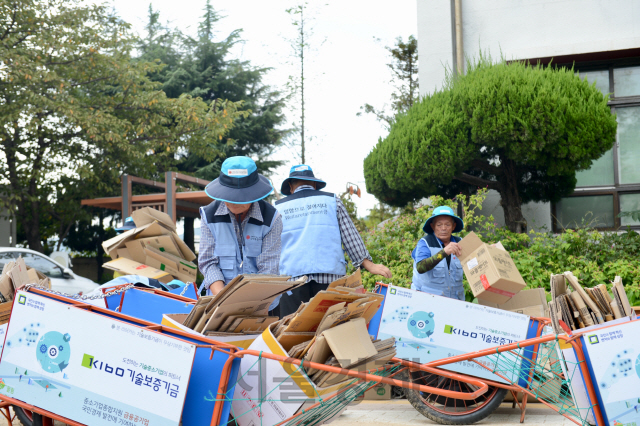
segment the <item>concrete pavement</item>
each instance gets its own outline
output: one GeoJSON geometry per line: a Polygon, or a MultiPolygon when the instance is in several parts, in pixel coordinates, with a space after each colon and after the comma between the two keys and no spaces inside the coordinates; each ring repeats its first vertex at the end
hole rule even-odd
{"type": "MultiPolygon", "coordinates": [[[[363,424],[374,426],[411,425],[433,425],[437,424],[417,412],[405,399],[400,400],[378,401],[365,401],[349,407],[342,415],[330,425],[335,426],[341,426],[363,424]]],[[[527,405],[527,414],[525,418],[524,426],[550,425],[557,426],[567,426],[575,424],[542,404],[535,403],[527,405]]],[[[520,426],[520,412],[518,408],[513,409],[511,403],[503,403],[493,414],[477,424],[484,425],[498,424],[502,426],[520,426]]]]}
{"type": "MultiPolygon", "coordinates": [[[[432,425],[436,424],[416,411],[405,399],[400,400],[378,401],[365,401],[349,407],[342,415],[330,425],[335,426],[342,426],[364,424],[372,426],[415,425],[432,425]]],[[[527,415],[523,426],[566,426],[575,425],[570,420],[560,415],[543,405],[538,403],[527,405],[527,415]]],[[[511,409],[511,403],[503,403],[492,415],[477,424],[482,425],[521,426],[519,409],[511,409]]],[[[1,417],[0,426],[8,425],[5,419],[1,417]]],[[[55,422],[55,426],[62,426],[62,423],[55,422]]],[[[16,418],[14,425],[20,425],[16,418]]]]}

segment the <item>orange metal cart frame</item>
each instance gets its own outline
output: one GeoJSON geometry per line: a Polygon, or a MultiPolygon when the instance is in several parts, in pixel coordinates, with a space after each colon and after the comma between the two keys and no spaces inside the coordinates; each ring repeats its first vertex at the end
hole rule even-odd
{"type": "MultiPolygon", "coordinates": [[[[236,384],[229,382],[232,363],[234,359],[249,355],[289,364],[345,375],[363,381],[381,383],[430,393],[454,399],[472,400],[486,393],[489,385],[506,389],[513,393],[515,398],[517,393],[534,396],[530,391],[517,385],[509,385],[445,370],[438,367],[462,361],[476,361],[474,359],[533,346],[536,353],[540,344],[556,340],[562,340],[571,345],[575,351],[588,395],[592,402],[597,401],[592,380],[585,359],[580,340],[575,336],[558,335],[552,334],[535,338],[421,364],[396,358],[391,361],[394,365],[399,365],[411,371],[424,371],[470,384],[478,388],[474,393],[465,393],[426,386],[382,376],[375,375],[370,372],[359,372],[253,350],[241,350],[234,346],[216,341],[206,337],[187,333],[177,329],[155,324],[144,320],[134,319],[137,323],[142,324],[143,328],[152,332],[165,331],[176,335],[203,342],[195,347],[211,348],[211,359],[215,351],[220,351],[230,355],[223,368],[217,395],[225,395],[230,384],[236,384]]],[[[43,424],[53,424],[51,420],[58,420],[73,426],[82,424],[10,397],[0,396],[0,412],[12,426],[12,417],[8,409],[8,405],[15,405],[43,416],[43,424]]],[[[63,297],[40,290],[31,288],[27,291],[71,304],[77,308],[104,314],[131,322],[132,317],[113,311],[63,297]]],[[[222,398],[216,401],[210,425],[215,426],[220,424],[224,401],[222,398]]],[[[602,412],[595,402],[592,407],[595,419],[600,426],[604,425],[602,412]]],[[[539,321],[538,336],[549,320],[543,318],[533,318],[539,321]]],[[[524,417],[526,406],[526,397],[520,405],[522,411],[521,422],[524,417]]],[[[556,407],[544,401],[539,401],[557,412],[556,407]]],[[[292,421],[302,413],[298,413],[284,422],[292,421]]],[[[319,403],[304,411],[312,409],[320,404],[319,403]]],[[[480,365],[489,370],[488,366],[480,365]]]]}

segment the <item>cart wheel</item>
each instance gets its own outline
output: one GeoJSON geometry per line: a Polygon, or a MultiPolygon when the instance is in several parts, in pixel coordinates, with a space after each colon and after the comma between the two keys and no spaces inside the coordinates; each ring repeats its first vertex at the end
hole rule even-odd
{"type": "Polygon", "coordinates": [[[33,424],[33,414],[31,411],[23,409],[22,407],[16,406],[15,405],[12,407],[17,417],[24,426],[32,426],[33,424]]]}
{"type": "MultiPolygon", "coordinates": [[[[507,389],[489,386],[487,392],[474,400],[464,400],[448,398],[440,395],[426,393],[404,388],[404,392],[408,400],[415,409],[429,419],[443,425],[469,425],[482,420],[487,417],[498,408],[507,393],[507,389]]],[[[398,374],[398,379],[436,388],[469,393],[473,392],[478,388],[467,383],[420,371],[410,373],[406,370],[398,374]]]]}

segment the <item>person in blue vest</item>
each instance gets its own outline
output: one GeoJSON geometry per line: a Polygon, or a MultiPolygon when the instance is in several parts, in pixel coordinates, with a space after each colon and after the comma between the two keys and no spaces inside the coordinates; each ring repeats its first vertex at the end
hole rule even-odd
{"type": "Polygon", "coordinates": [[[413,276],[412,289],[450,298],[465,300],[463,284],[463,271],[459,258],[461,251],[459,244],[460,238],[452,235],[461,231],[464,225],[462,219],[455,215],[453,209],[447,206],[440,206],[435,209],[423,227],[425,234],[419,241],[416,247],[412,252],[413,264],[413,276]]]}
{"type": "Polygon", "coordinates": [[[295,312],[301,304],[307,302],[319,292],[326,289],[330,283],[346,275],[346,263],[344,255],[343,246],[355,268],[362,267],[374,274],[390,278],[392,274],[384,265],[374,264],[371,257],[340,199],[335,194],[319,191],[326,186],[325,182],[315,177],[311,168],[307,165],[296,165],[291,168],[289,177],[282,182],[281,191],[286,197],[276,202],[275,207],[283,217],[282,246],[282,254],[280,258],[280,272],[295,279],[307,275],[307,283],[282,296],[279,308],[281,318],[295,312]]]}
{"type": "MultiPolygon", "coordinates": [[[[201,235],[198,266],[204,276],[203,287],[207,289],[207,295],[215,295],[238,274],[279,274],[281,243],[282,221],[280,213],[270,204],[263,200],[273,192],[273,187],[267,178],[258,174],[255,162],[246,156],[230,157],[223,162],[219,178],[208,184],[205,189],[206,194],[215,200],[207,206],[200,208],[201,220],[201,235]]],[[[277,307],[276,300],[270,309],[277,307]]]]}

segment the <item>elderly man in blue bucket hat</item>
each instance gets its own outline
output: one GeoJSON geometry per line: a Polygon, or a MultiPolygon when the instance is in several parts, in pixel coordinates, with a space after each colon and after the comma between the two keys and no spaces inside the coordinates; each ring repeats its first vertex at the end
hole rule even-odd
{"type": "MultiPolygon", "coordinates": [[[[203,287],[207,289],[207,295],[215,295],[238,274],[279,274],[282,224],[281,216],[272,205],[263,200],[273,192],[273,187],[267,178],[258,174],[255,162],[248,157],[236,156],[227,159],[223,162],[219,178],[208,184],[205,189],[206,194],[215,200],[208,206],[200,208],[201,220],[201,236],[199,258],[199,267],[204,276],[203,287]]],[[[277,301],[272,304],[271,309],[277,306],[277,301]]]]}
{"type": "Polygon", "coordinates": [[[434,209],[432,215],[423,226],[425,236],[421,238],[412,253],[413,262],[413,276],[412,289],[450,298],[465,300],[463,284],[463,272],[459,257],[462,251],[458,243],[461,239],[451,234],[460,232],[463,228],[463,222],[449,206],[441,206],[434,209]]]}
{"type": "Polygon", "coordinates": [[[316,178],[311,167],[307,165],[296,165],[291,168],[289,177],[282,182],[281,191],[286,197],[276,202],[276,208],[283,216],[282,255],[280,259],[280,272],[295,278],[307,275],[307,283],[282,296],[279,308],[281,318],[295,312],[301,304],[307,302],[319,292],[326,289],[330,283],[346,274],[346,262],[344,256],[343,246],[355,267],[362,267],[374,274],[391,278],[391,272],[384,265],[374,264],[371,257],[340,199],[335,194],[321,191],[327,184],[320,179],[316,178]]]}

